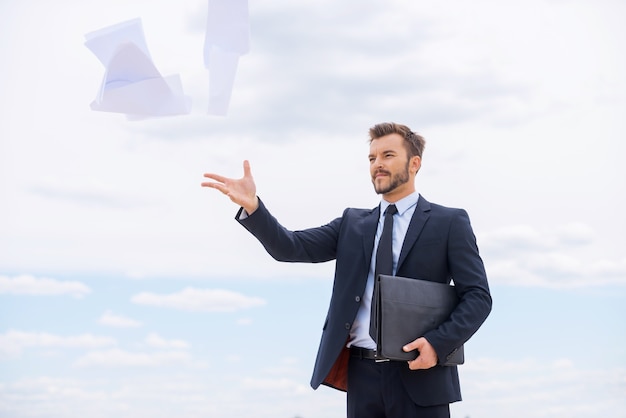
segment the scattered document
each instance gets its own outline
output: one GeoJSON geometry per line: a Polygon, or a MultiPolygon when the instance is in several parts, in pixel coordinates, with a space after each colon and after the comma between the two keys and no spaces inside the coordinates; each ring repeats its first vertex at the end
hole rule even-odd
{"type": "Polygon", "coordinates": [[[208,0],[208,12],[204,50],[204,60],[205,66],[209,71],[209,105],[208,114],[223,116],[227,114],[240,56],[249,52],[250,46],[250,30],[248,0],[208,0]]]}
{"type": "Polygon", "coordinates": [[[105,67],[105,74],[97,97],[91,104],[92,110],[108,112],[123,113],[132,120],[154,117],[188,114],[191,109],[191,99],[184,95],[179,74],[163,77],[153,63],[146,43],[140,19],[133,19],[85,35],[86,39],[85,45],[93,52],[105,67]]]}

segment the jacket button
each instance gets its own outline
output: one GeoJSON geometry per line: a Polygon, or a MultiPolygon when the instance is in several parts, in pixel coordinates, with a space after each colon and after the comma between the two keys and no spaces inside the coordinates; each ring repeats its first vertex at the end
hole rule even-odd
{"type": "Polygon", "coordinates": [[[355,300],[357,303],[361,301],[361,297],[360,296],[356,296],[355,299],[355,300]]]}
{"type": "Polygon", "coordinates": [[[345,327],[348,331],[351,327],[351,324],[350,323],[346,323],[345,326],[345,327]]]}

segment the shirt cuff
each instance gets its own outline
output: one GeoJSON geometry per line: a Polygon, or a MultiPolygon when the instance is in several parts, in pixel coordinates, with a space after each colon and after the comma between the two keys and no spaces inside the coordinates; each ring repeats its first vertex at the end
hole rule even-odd
{"type": "Polygon", "coordinates": [[[238,215],[237,220],[245,220],[249,215],[246,210],[242,207],[238,215]]]}

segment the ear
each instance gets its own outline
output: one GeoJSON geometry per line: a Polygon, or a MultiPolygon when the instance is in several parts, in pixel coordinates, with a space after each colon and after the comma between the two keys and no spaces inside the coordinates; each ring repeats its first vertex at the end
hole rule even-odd
{"type": "Polygon", "coordinates": [[[421,167],[421,157],[417,156],[414,156],[410,159],[409,168],[412,174],[417,174],[421,167]]]}

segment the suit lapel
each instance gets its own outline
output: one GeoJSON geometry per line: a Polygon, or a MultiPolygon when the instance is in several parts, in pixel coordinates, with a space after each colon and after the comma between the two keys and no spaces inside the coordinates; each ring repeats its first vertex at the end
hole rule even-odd
{"type": "Polygon", "coordinates": [[[380,210],[380,206],[379,206],[371,211],[369,215],[363,218],[359,229],[363,231],[362,242],[364,254],[364,259],[366,263],[367,271],[369,271],[374,246],[374,242],[379,219],[380,210]]]}
{"type": "Polygon", "coordinates": [[[396,270],[399,271],[409,252],[415,243],[429,217],[430,203],[420,196],[416,207],[408,228],[403,244],[396,270]]]}

